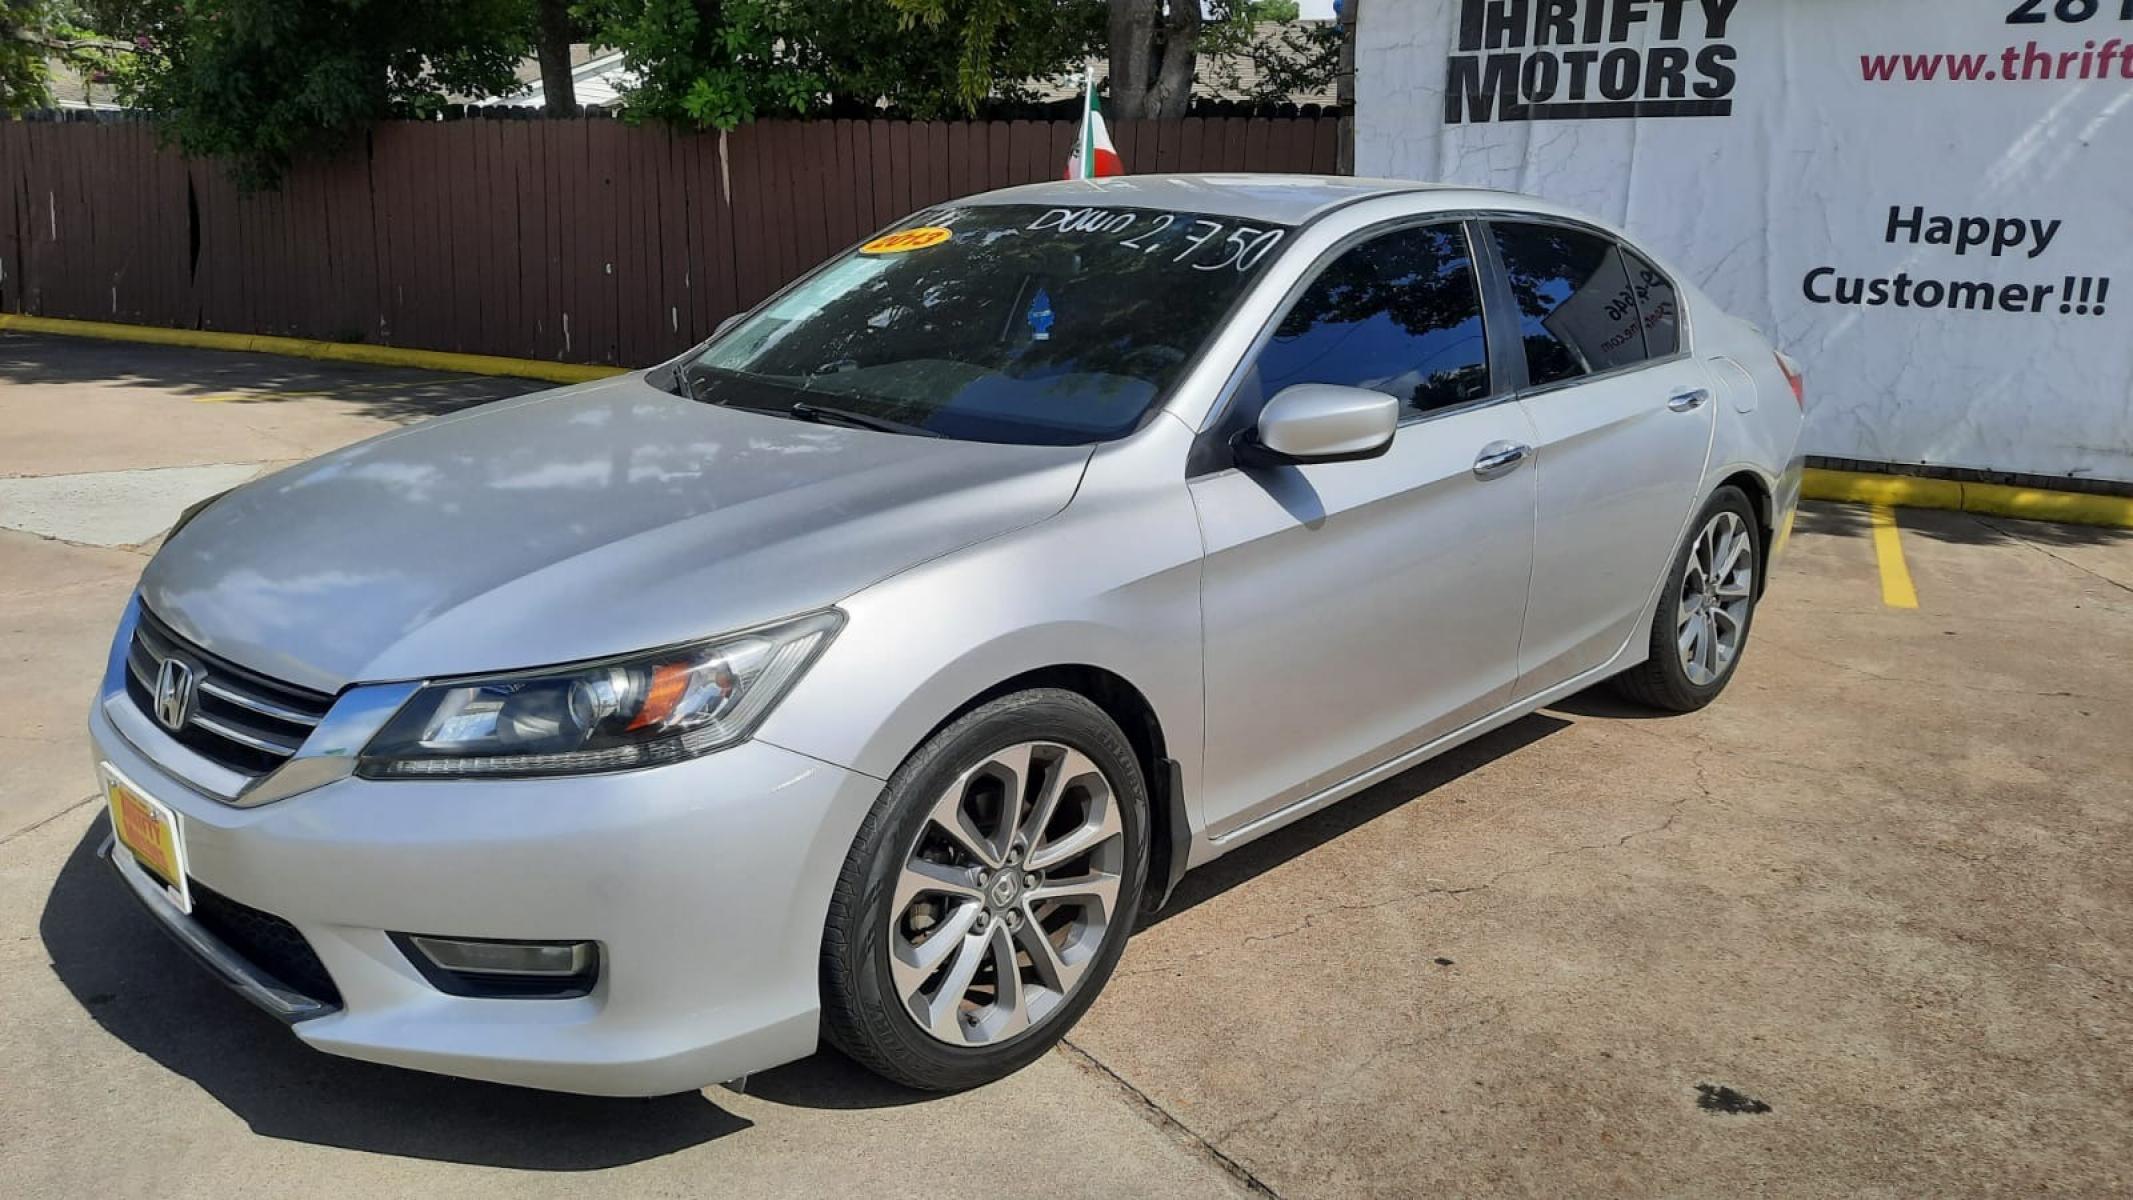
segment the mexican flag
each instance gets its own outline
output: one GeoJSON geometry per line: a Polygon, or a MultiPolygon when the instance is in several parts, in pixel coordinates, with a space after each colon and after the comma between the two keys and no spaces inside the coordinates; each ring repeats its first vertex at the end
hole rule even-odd
{"type": "Polygon", "coordinates": [[[1084,117],[1075,149],[1069,159],[1064,177],[1071,180],[1124,175],[1123,164],[1109,136],[1094,90],[1092,70],[1085,69],[1085,92],[1084,117]]]}

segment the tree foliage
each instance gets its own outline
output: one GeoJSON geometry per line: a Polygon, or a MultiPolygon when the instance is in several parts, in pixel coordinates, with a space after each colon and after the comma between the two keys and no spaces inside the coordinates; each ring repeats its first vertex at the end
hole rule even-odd
{"type": "Polygon", "coordinates": [[[730,128],[749,119],[867,109],[884,104],[920,119],[964,115],[986,96],[1011,94],[1028,79],[1070,73],[1095,46],[1101,27],[1101,0],[589,0],[579,8],[600,41],[621,50],[634,81],[627,98],[628,111],[705,128],[730,128]]]}
{"type": "Polygon", "coordinates": [[[1273,103],[1331,89],[1338,67],[1341,36],[1339,25],[1332,22],[1300,22],[1296,0],[1249,0],[1227,6],[1205,26],[1200,40],[1201,86],[1218,88],[1249,100],[1273,103]]]}
{"type": "Polygon", "coordinates": [[[435,112],[451,97],[488,97],[520,91],[512,69],[524,56],[539,52],[551,111],[569,112],[568,43],[578,37],[623,53],[628,113],[702,128],[727,128],[761,117],[870,112],[885,107],[926,120],[968,115],[986,98],[1027,98],[1034,81],[1069,78],[1110,43],[1112,111],[1120,117],[1182,115],[1201,56],[1225,53],[1254,61],[1254,97],[1280,98],[1331,76],[1333,37],[1296,25],[1274,40],[1253,37],[1253,22],[1292,15],[1295,0],[1203,0],[1163,0],[0,0],[0,106],[44,103],[44,56],[73,35],[77,4],[107,51],[99,66],[124,103],[152,112],[186,153],[227,158],[240,182],[270,185],[302,154],[333,152],[394,111],[435,112]]]}
{"type": "Polygon", "coordinates": [[[97,39],[81,26],[81,14],[72,0],[0,0],[0,114],[39,109],[51,106],[49,64],[56,60],[76,66],[92,66],[99,49],[97,39]]]}
{"type": "Polygon", "coordinates": [[[1202,0],[1109,0],[1108,28],[1109,44],[1108,86],[1114,114],[1122,118],[1182,117],[1190,101],[1202,34],[1207,22],[1202,0]]]}
{"type": "Polygon", "coordinates": [[[274,182],[301,153],[337,150],[399,105],[432,112],[452,93],[486,96],[517,89],[513,68],[532,46],[536,11],[531,0],[86,0],[95,27],[137,47],[110,66],[123,102],[152,112],[187,153],[228,158],[239,181],[254,185],[274,182]]]}
{"type": "Polygon", "coordinates": [[[1195,91],[1222,90],[1254,101],[1283,102],[1297,93],[1322,90],[1332,82],[1339,55],[1339,30],[1330,23],[1299,24],[1297,0],[1108,0],[1110,109],[1118,118],[1182,117],[1195,91]]]}

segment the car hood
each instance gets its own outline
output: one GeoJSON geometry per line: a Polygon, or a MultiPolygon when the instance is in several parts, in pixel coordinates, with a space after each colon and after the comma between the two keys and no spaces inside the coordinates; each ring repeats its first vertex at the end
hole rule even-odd
{"type": "Polygon", "coordinates": [[[1072,498],[1090,449],[997,445],[854,430],[720,408],[666,394],[633,375],[502,402],[386,434],[239,487],[171,536],[142,576],[141,599],[160,619],[210,652],[285,682],[329,692],[347,683],[475,673],[588,659],[677,643],[822,607],[910,566],[1053,515],[1072,498]]]}

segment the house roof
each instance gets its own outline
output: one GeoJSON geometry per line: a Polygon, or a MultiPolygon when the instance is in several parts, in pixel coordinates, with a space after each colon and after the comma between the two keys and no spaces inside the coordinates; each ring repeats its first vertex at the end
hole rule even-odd
{"type": "MultiPolygon", "coordinates": [[[[620,107],[621,93],[631,82],[621,52],[575,42],[570,48],[574,98],[581,107],[603,109],[620,107]]],[[[519,63],[514,73],[525,87],[514,95],[465,101],[479,107],[540,108],[544,105],[539,61],[529,57],[519,63]]]]}
{"type": "Polygon", "coordinates": [[[47,62],[49,86],[55,108],[66,110],[80,110],[119,111],[124,107],[117,102],[115,89],[111,85],[92,81],[68,64],[56,58],[49,58],[47,62]]]}

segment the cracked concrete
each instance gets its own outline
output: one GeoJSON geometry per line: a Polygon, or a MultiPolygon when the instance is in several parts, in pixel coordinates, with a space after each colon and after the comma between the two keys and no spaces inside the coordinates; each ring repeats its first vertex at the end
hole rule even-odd
{"type": "Polygon", "coordinates": [[[1718,705],[1692,717],[1651,719],[1587,694],[1349,801],[1188,878],[1178,910],[1138,937],[1109,993],[1074,1035],[1077,1042],[1284,1197],[1441,1194],[1966,1194],[2017,1189],[2082,1195],[2123,1192],[2132,1173],[2133,887],[2133,751],[2123,739],[2133,623],[2108,575],[2133,567],[2133,538],[2099,531],[2043,556],[1959,514],[1901,513],[1920,611],[1880,608],[1872,545],[1835,510],[1812,511],[1759,619],[1742,675],[1718,705]],[[1701,1110],[1698,1085],[1729,1087],[1772,1107],[1762,1115],[1701,1110]]]}
{"type": "MultiPolygon", "coordinates": [[[[1848,509],[1807,510],[1734,686],[1705,713],[1660,720],[1587,693],[1254,842],[1187,878],[1172,909],[1137,934],[1109,988],[1059,1053],[1003,1084],[947,1100],[898,1093],[828,1054],[727,1089],[651,1102],[594,1102],[443,1080],[315,1055],[209,982],[137,920],[89,858],[98,822],[79,722],[118,611],[150,548],[85,546],[0,528],[0,1056],[0,1175],[25,1194],[250,1192],[306,1177],[355,1194],[452,1191],[902,1195],[1042,1186],[1053,1195],[1791,1195],[2112,1194],[2133,1181],[2133,775],[2124,693],[2133,672],[2133,536],[1941,514],[1900,513],[1920,610],[1882,608],[1866,526],[1848,509]],[[1768,1113],[1708,1111],[1701,1087],[1770,1105],[1768,1113]]],[[[151,349],[0,337],[2,478],[285,460],[512,386],[151,349]]]]}
{"type": "Polygon", "coordinates": [[[578,1195],[594,1186],[620,1194],[865,1195],[978,1194],[1042,1183],[1047,1195],[1104,1197],[1141,1192],[1209,1198],[1250,1193],[1246,1177],[1204,1145],[1163,1126],[1085,1061],[1053,1056],[1002,1084],[953,1098],[927,1099],[886,1086],[829,1054],[754,1078],[742,1094],[722,1088],[652,1101],[596,1101],[473,1084],[332,1059],[310,1051],[213,982],[134,912],[91,853],[103,827],[81,725],[115,620],[152,545],[101,547],[76,542],[151,540],[177,511],[176,497],[113,486],[140,478],[201,481],[203,466],[314,454],[414,417],[537,385],[0,336],[0,524],[16,524],[23,494],[73,487],[75,496],[0,532],[0,897],[0,1060],[9,1064],[0,1093],[0,1173],[6,1194],[208,1196],[284,1192],[295,1179],[355,1195],[437,1194],[578,1195]],[[121,528],[92,527],[82,510],[98,504],[121,528]]]}
{"type": "Polygon", "coordinates": [[[170,527],[187,507],[243,483],[260,472],[256,463],[107,471],[0,479],[0,527],[77,545],[130,548],[148,541],[170,527]]]}

